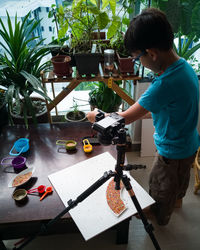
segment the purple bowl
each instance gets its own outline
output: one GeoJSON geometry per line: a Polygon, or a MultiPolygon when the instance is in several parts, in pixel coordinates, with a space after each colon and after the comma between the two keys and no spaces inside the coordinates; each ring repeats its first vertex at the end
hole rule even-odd
{"type": "Polygon", "coordinates": [[[26,162],[26,158],[21,156],[19,156],[15,157],[12,161],[12,165],[15,170],[20,170],[18,169],[24,168],[26,162]]]}

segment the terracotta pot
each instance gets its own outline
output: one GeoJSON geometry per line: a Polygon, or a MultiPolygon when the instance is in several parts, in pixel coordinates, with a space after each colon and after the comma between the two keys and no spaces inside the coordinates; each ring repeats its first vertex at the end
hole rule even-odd
{"type": "Polygon", "coordinates": [[[120,57],[120,55],[116,52],[118,63],[119,69],[121,73],[134,73],[134,63],[132,62],[133,58],[132,57],[128,57],[126,58],[120,57]]]}
{"type": "Polygon", "coordinates": [[[94,40],[97,40],[102,39],[100,40],[106,39],[106,34],[107,33],[103,32],[98,33],[100,32],[94,32],[91,34],[91,38],[94,40]],[[100,38],[99,36],[100,34],[100,38]]]}
{"type": "Polygon", "coordinates": [[[70,76],[72,72],[70,64],[71,58],[70,56],[62,55],[58,55],[54,57],[52,57],[51,61],[53,65],[54,69],[53,72],[58,76],[70,76]]]}
{"type": "Polygon", "coordinates": [[[76,66],[75,61],[74,55],[69,49],[69,47],[62,47],[64,48],[57,47],[53,47],[50,49],[52,57],[54,57],[60,55],[70,56],[71,57],[70,66],[72,67],[76,66]]]}

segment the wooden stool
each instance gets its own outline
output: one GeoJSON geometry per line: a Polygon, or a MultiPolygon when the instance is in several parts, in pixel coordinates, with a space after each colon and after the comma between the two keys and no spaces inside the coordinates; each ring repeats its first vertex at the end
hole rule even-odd
{"type": "Polygon", "coordinates": [[[200,168],[200,146],[197,152],[193,166],[194,168],[195,178],[195,182],[194,189],[195,187],[194,194],[197,194],[197,192],[200,188],[200,172],[199,174],[200,168]]]}

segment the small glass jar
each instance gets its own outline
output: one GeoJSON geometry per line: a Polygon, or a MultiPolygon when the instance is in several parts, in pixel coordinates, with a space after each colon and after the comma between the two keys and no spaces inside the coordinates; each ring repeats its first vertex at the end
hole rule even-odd
{"type": "Polygon", "coordinates": [[[107,49],[105,50],[104,51],[104,65],[105,69],[110,70],[108,71],[112,71],[114,67],[114,59],[115,51],[112,49],[107,49]]]}

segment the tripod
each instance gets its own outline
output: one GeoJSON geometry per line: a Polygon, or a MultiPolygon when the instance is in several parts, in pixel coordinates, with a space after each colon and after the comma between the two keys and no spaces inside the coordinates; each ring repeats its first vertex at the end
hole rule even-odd
{"type": "Polygon", "coordinates": [[[101,178],[99,179],[81,194],[74,200],[69,199],[68,206],[63,211],[45,225],[43,224],[38,232],[31,236],[27,238],[22,242],[21,246],[13,248],[13,250],[22,249],[30,242],[38,236],[43,233],[47,232],[48,228],[51,226],[70,210],[74,208],[79,203],[83,201],[91,194],[101,186],[108,180],[112,177],[114,177],[115,185],[115,190],[120,190],[120,181],[122,180],[124,186],[128,192],[131,199],[134,204],[143,224],[146,231],[149,235],[156,250],[160,250],[161,249],[153,233],[154,228],[153,228],[152,224],[149,224],[146,218],[136,197],[131,185],[130,180],[127,176],[123,174],[123,170],[128,170],[142,168],[146,167],[142,165],[130,165],[124,166],[125,155],[126,147],[126,132],[124,128],[118,130],[117,137],[113,138],[113,143],[116,144],[117,152],[117,160],[115,168],[115,171],[109,171],[105,172],[101,178]]]}

